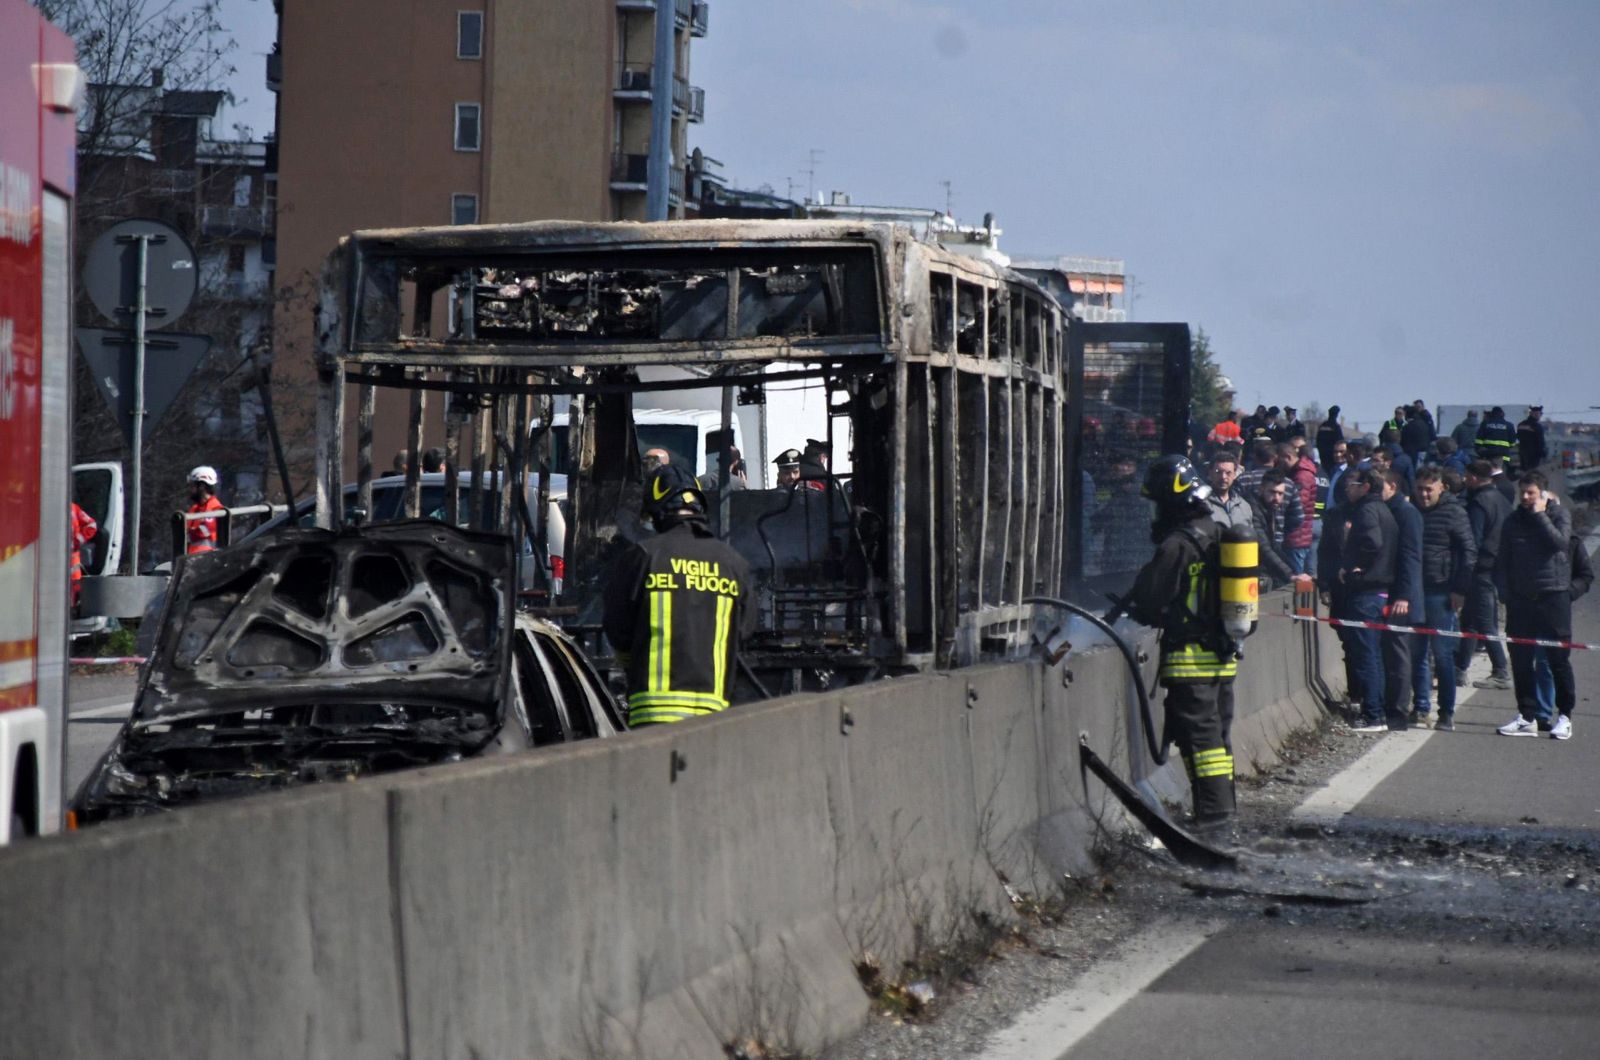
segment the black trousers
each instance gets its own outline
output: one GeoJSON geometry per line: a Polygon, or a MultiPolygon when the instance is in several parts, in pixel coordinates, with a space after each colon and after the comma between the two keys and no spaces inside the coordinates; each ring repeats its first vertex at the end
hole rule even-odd
{"type": "MultiPolygon", "coordinates": [[[[1390,729],[1408,729],[1412,694],[1412,661],[1413,643],[1417,638],[1415,634],[1385,631],[1380,635],[1380,648],[1384,677],[1384,710],[1387,723],[1390,729]]],[[[1413,625],[1415,616],[1396,617],[1391,615],[1384,620],[1391,625],[1413,625]]]]}
{"type": "Polygon", "coordinates": [[[1233,678],[1224,678],[1209,682],[1173,682],[1166,685],[1164,726],[1168,739],[1179,748],[1190,779],[1196,820],[1202,822],[1217,821],[1233,815],[1236,810],[1233,764],[1230,741],[1234,707],[1233,678]]]}
{"type": "MultiPolygon", "coordinates": [[[[1492,580],[1486,575],[1475,575],[1461,615],[1461,631],[1495,635],[1498,631],[1498,596],[1492,580]]],[[[1483,642],[1463,638],[1458,649],[1457,668],[1464,672],[1480,646],[1486,650],[1490,659],[1493,674],[1504,675],[1507,671],[1506,646],[1497,641],[1483,642]]]]}
{"type": "MultiPolygon", "coordinates": [[[[1571,640],[1571,597],[1567,591],[1551,591],[1530,599],[1511,598],[1507,600],[1507,636],[1567,641],[1571,640]]],[[[1536,713],[1534,646],[1509,644],[1513,684],[1519,713],[1525,718],[1534,718],[1536,713]]],[[[1543,649],[1554,681],[1556,710],[1562,715],[1570,716],[1575,704],[1575,678],[1570,659],[1570,648],[1547,648],[1543,649]]]]}

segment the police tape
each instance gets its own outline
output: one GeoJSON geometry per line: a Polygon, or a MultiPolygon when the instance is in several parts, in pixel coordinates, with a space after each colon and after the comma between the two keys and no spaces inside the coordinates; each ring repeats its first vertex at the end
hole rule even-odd
{"type": "Polygon", "coordinates": [[[1514,644],[1539,647],[1600,651],[1600,644],[1512,636],[1503,634],[1492,635],[1479,633],[1438,629],[1429,627],[1402,625],[1362,620],[1349,620],[1302,614],[1281,614],[1268,617],[1281,617],[1303,622],[1318,622],[1344,628],[1369,629],[1382,632],[1396,632],[1459,639],[1514,644]]]}

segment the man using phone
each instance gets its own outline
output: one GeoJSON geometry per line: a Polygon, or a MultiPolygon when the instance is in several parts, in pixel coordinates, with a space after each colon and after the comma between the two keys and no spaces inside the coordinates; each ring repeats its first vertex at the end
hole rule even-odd
{"type": "MultiPolygon", "coordinates": [[[[1507,636],[1566,641],[1571,639],[1571,562],[1568,548],[1572,519],[1567,509],[1548,493],[1546,478],[1538,471],[1527,471],[1518,479],[1518,505],[1504,521],[1493,576],[1507,610],[1507,636]]],[[[1507,736],[1536,736],[1545,729],[1538,723],[1533,646],[1513,643],[1509,646],[1518,715],[1497,731],[1507,736]]],[[[1545,655],[1554,680],[1557,717],[1548,731],[1557,740],[1569,740],[1573,731],[1571,716],[1576,699],[1574,675],[1567,648],[1545,648],[1545,655]]]]}

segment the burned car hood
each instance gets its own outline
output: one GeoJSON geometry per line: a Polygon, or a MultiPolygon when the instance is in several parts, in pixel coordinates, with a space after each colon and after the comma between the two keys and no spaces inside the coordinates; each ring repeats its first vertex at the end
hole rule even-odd
{"type": "Polygon", "coordinates": [[[509,684],[515,557],[509,537],[459,529],[434,521],[418,520],[335,531],[292,528],[217,551],[185,557],[177,566],[163,618],[130,721],[137,725],[296,705],[400,703],[500,716],[509,684]]]}

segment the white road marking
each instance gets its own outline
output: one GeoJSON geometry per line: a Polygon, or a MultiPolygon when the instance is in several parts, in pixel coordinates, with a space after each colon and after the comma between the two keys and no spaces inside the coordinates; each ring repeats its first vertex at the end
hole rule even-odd
{"type": "Polygon", "coordinates": [[[118,698],[86,701],[87,709],[73,709],[70,718],[93,718],[126,715],[132,712],[133,700],[125,700],[118,698]]]}
{"type": "Polygon", "coordinates": [[[1388,732],[1371,750],[1331,780],[1327,786],[1315,792],[1291,812],[1291,820],[1332,826],[1352,810],[1392,773],[1402,765],[1434,735],[1432,730],[1410,729],[1404,732],[1388,732]]]}
{"type": "MultiPolygon", "coordinates": [[[[1414,729],[1401,733],[1385,733],[1372,749],[1335,777],[1323,788],[1313,793],[1291,812],[1291,820],[1331,826],[1351,811],[1384,780],[1413,756],[1434,734],[1434,729],[1414,729]]],[[[1487,655],[1475,654],[1469,668],[1469,679],[1488,675],[1487,655]]],[[[1469,685],[1457,689],[1457,709],[1481,691],[1473,687],[1469,685]]]]}
{"type": "Polygon", "coordinates": [[[1218,921],[1189,926],[1176,922],[1162,922],[1132,940],[1114,960],[1100,961],[1066,990],[1022,1014],[1015,1023],[994,1036],[980,1060],[1057,1060],[1123,1006],[1220,930],[1218,921]]]}

